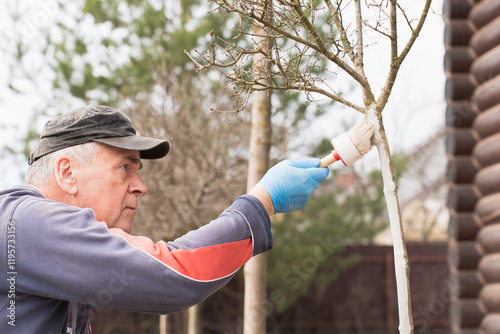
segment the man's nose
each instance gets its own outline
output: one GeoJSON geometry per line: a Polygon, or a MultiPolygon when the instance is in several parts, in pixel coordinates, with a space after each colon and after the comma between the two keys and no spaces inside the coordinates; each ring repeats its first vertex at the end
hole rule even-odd
{"type": "Polygon", "coordinates": [[[147,194],[148,190],[147,186],[146,185],[142,179],[137,173],[132,183],[130,184],[129,191],[137,196],[143,196],[147,194]]]}

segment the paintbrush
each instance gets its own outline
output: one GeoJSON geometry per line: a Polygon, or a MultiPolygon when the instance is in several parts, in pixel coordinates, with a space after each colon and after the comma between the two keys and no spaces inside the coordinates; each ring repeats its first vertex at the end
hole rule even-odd
{"type": "Polygon", "coordinates": [[[363,120],[350,130],[331,140],[332,145],[334,149],[332,153],[322,159],[321,160],[319,167],[326,167],[340,159],[346,167],[350,165],[359,159],[364,155],[369,152],[372,146],[371,139],[375,130],[372,125],[368,123],[367,119],[363,117],[363,120]]]}

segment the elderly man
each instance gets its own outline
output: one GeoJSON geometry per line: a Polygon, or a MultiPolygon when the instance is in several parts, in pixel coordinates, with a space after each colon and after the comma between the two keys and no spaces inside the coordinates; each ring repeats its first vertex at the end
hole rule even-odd
{"type": "Polygon", "coordinates": [[[294,161],[286,160],[274,166],[248,194],[240,197],[214,221],[171,242],[153,242],[149,238],[130,235],[139,197],[146,195],[148,189],[138,174],[142,166],[141,159],[157,159],[165,156],[171,147],[168,141],[138,136],[127,118],[113,108],[100,106],[86,106],[47,122],[44,128],[39,145],[28,159],[30,165],[26,178],[26,184],[0,192],[1,273],[0,288],[0,333],[90,333],[89,319],[92,306],[99,305],[134,311],[164,313],[179,311],[197,303],[225,285],[240,267],[253,256],[271,249],[270,215],[300,209],[307,203],[313,192],[328,175],[328,168],[319,168],[319,159],[294,161]]]}

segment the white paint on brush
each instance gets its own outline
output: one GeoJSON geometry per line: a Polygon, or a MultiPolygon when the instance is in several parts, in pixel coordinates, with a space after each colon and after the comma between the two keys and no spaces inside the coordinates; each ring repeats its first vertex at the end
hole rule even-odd
{"type": "Polygon", "coordinates": [[[332,145],[337,152],[341,158],[345,166],[349,166],[353,163],[361,158],[362,156],[354,144],[349,135],[347,131],[341,135],[331,140],[332,145]]]}

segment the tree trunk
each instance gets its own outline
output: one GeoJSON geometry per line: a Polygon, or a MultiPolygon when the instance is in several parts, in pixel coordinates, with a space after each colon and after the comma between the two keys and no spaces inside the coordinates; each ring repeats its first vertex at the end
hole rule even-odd
{"type": "MultiPolygon", "coordinates": [[[[250,151],[247,185],[248,191],[263,177],[269,166],[269,153],[271,145],[271,135],[272,131],[271,118],[271,95],[269,91],[255,91],[252,95],[253,100],[251,112],[251,129],[249,153],[250,151]]],[[[244,267],[245,290],[244,301],[244,317],[243,330],[244,334],[261,334],[266,332],[266,308],[267,266],[268,253],[263,253],[251,259],[244,267]]],[[[264,76],[261,74],[269,69],[270,64],[266,57],[261,53],[257,53],[254,57],[253,71],[255,80],[263,81],[258,79],[264,76]]],[[[266,35],[260,27],[254,26],[253,29],[257,36],[254,37],[259,47],[266,53],[271,49],[271,44],[270,40],[260,36],[266,35]]],[[[272,5],[270,1],[267,3],[268,9],[272,5]]]]}
{"type": "Polygon", "coordinates": [[[200,332],[200,319],[199,304],[193,306],[188,309],[188,334],[199,334],[200,332]]]}
{"type": "Polygon", "coordinates": [[[413,334],[413,323],[410,294],[409,271],[409,265],[407,252],[405,243],[403,227],[397,191],[397,187],[391,163],[390,151],[384,128],[378,111],[373,107],[366,113],[370,121],[375,127],[374,143],[377,148],[380,162],[384,187],[384,194],[387,204],[389,218],[393,243],[394,260],[399,314],[399,332],[402,334],[413,334]]]}
{"type": "MultiPolygon", "coordinates": [[[[253,92],[252,119],[252,125],[250,140],[250,154],[247,187],[249,191],[263,176],[268,169],[271,132],[271,123],[270,119],[271,111],[271,106],[270,95],[266,92],[253,92]]],[[[265,333],[266,323],[266,312],[265,307],[267,279],[267,253],[262,253],[249,261],[244,268],[245,287],[244,306],[244,334],[258,334],[265,333]]]]}
{"type": "Polygon", "coordinates": [[[167,315],[160,315],[159,318],[159,334],[166,334],[168,333],[167,328],[167,319],[168,321],[167,315]]]}

